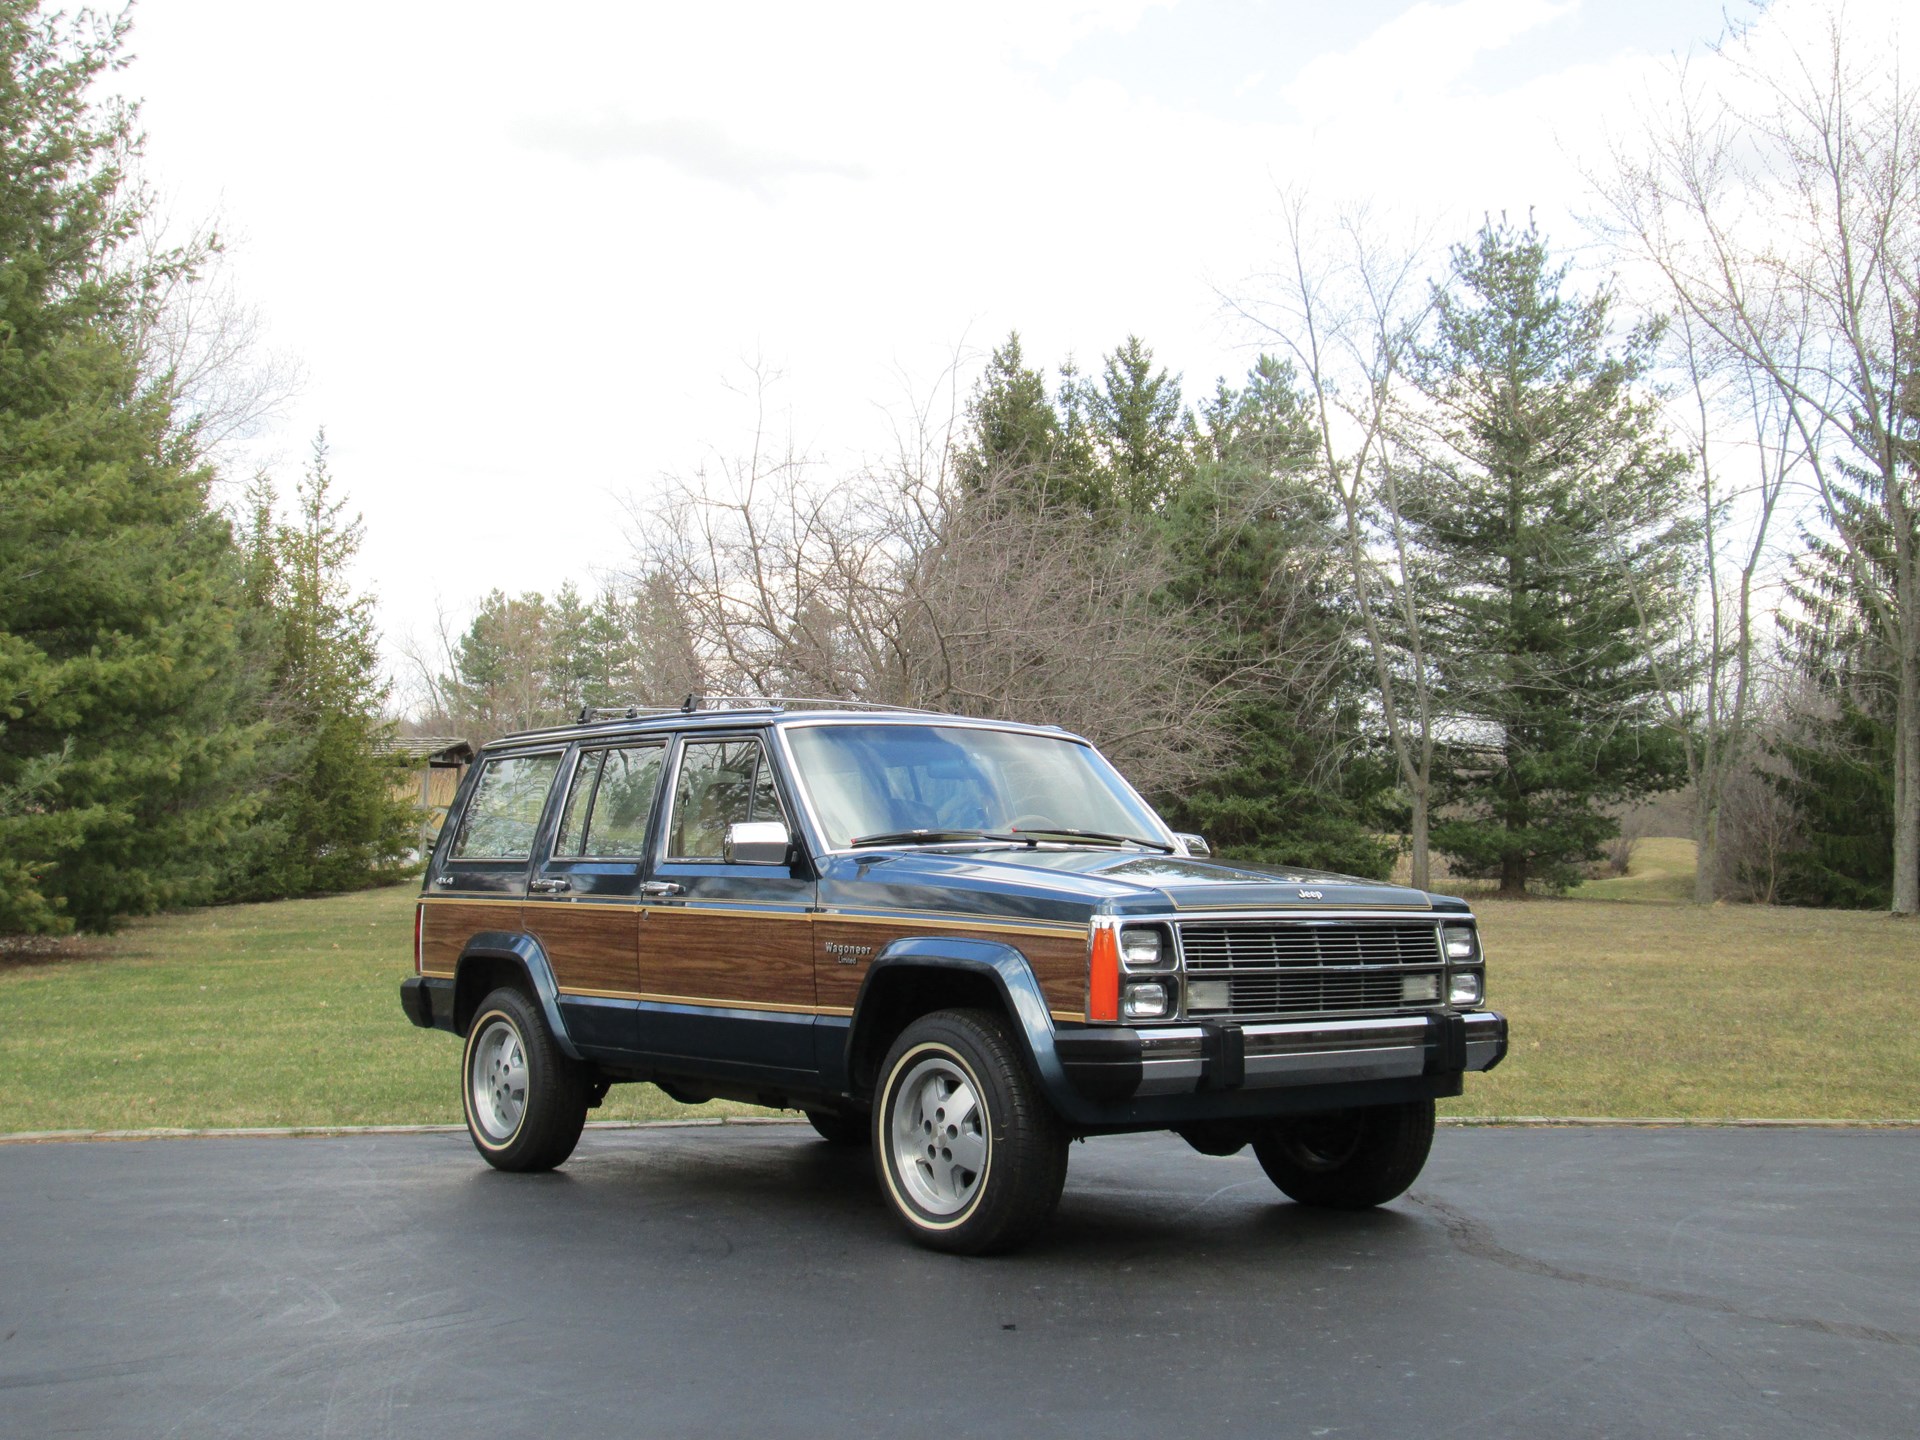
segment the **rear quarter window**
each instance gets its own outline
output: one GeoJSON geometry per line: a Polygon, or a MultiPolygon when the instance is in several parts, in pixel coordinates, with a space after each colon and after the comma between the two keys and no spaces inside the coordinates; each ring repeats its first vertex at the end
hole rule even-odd
{"type": "Polygon", "coordinates": [[[488,761],[464,810],[450,855],[456,859],[529,859],[540,818],[561,757],[556,753],[509,757],[488,761]]]}

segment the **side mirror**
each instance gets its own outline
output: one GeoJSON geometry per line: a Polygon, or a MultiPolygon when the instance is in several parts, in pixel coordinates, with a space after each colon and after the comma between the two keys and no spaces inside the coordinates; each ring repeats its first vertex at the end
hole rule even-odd
{"type": "Polygon", "coordinates": [[[1182,844],[1189,856],[1204,858],[1210,857],[1212,853],[1210,845],[1204,837],[1196,833],[1176,832],[1174,838],[1182,844]]]}
{"type": "Polygon", "coordinates": [[[778,822],[739,822],[728,826],[723,843],[722,858],[726,863],[775,865],[787,863],[792,840],[785,825],[778,822]]]}

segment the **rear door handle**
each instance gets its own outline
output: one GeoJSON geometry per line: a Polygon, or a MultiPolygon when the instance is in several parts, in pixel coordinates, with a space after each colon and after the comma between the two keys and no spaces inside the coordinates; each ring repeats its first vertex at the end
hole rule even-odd
{"type": "Polygon", "coordinates": [[[545,893],[559,893],[571,890],[569,879],[564,878],[538,879],[529,882],[529,889],[536,892],[545,893]]]}
{"type": "Polygon", "coordinates": [[[682,885],[671,881],[651,880],[640,885],[640,892],[643,896],[658,897],[677,896],[685,893],[682,885]]]}

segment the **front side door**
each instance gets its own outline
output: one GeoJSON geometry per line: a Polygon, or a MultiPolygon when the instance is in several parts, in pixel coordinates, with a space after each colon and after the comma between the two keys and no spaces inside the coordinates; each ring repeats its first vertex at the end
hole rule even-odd
{"type": "Polygon", "coordinates": [[[726,859],[726,833],[733,824],[776,821],[795,834],[791,810],[760,735],[683,736],[674,761],[674,778],[647,883],[649,915],[642,929],[640,965],[648,1049],[660,1055],[698,1058],[706,1069],[744,1076],[813,1071],[812,1028],[815,1004],[810,918],[815,886],[807,865],[731,863],[726,859]]]}
{"type": "Polygon", "coordinates": [[[559,749],[487,758],[480,766],[453,833],[442,838],[433,879],[422,895],[422,972],[450,976],[468,939],[477,932],[518,932],[535,841],[564,752],[559,749]]]}
{"type": "Polygon", "coordinates": [[[577,755],[551,843],[536,855],[524,916],[526,927],[540,942],[554,972],[570,1034],[580,1045],[627,1052],[638,1047],[640,890],[651,822],[667,750],[664,740],[580,749],[577,755]]]}

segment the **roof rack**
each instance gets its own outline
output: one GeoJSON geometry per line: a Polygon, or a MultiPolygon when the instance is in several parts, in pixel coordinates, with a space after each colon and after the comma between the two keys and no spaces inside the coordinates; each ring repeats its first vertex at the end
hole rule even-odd
{"type": "Polygon", "coordinates": [[[836,698],[741,695],[715,695],[689,694],[678,706],[645,706],[636,704],[610,707],[581,707],[576,723],[587,724],[601,721],[714,711],[756,711],[779,712],[794,710],[839,709],[874,712],[910,714],[934,714],[924,708],[836,698]]]}

